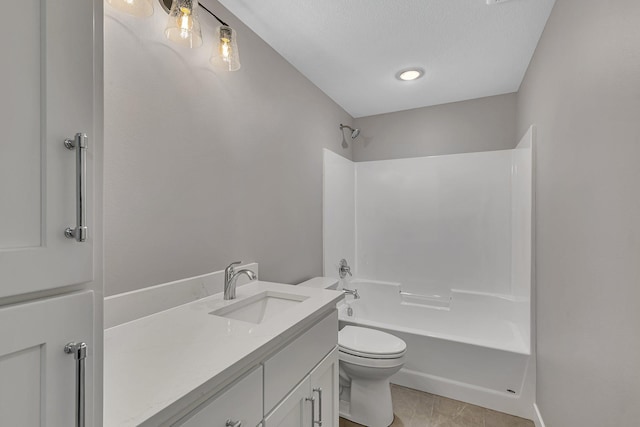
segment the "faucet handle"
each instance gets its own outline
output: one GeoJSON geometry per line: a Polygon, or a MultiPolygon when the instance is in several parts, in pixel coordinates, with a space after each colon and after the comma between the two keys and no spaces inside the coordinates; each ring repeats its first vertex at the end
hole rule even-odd
{"type": "Polygon", "coordinates": [[[339,270],[338,268],[339,274],[339,276],[342,280],[342,278],[346,277],[347,273],[349,276],[353,276],[347,262],[345,259],[341,259],[339,265],[339,270]]]}
{"type": "Polygon", "coordinates": [[[230,263],[225,269],[225,275],[228,277],[230,273],[232,273],[234,269],[234,265],[238,265],[242,263],[242,261],[237,261],[230,263]]]}

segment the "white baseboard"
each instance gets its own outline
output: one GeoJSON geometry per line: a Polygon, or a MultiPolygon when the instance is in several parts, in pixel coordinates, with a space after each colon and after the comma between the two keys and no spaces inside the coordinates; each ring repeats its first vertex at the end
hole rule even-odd
{"type": "Polygon", "coordinates": [[[534,403],[533,408],[534,406],[534,417],[533,421],[534,421],[536,427],[546,427],[541,415],[538,405],[534,403]]]}

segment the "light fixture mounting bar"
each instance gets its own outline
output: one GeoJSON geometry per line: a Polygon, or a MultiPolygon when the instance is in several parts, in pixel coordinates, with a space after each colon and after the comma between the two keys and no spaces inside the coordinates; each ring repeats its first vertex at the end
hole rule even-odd
{"type": "Polygon", "coordinates": [[[201,3],[198,3],[200,7],[201,7],[218,21],[221,25],[228,26],[228,24],[226,23],[217,16],[214,13],[201,3]]]}

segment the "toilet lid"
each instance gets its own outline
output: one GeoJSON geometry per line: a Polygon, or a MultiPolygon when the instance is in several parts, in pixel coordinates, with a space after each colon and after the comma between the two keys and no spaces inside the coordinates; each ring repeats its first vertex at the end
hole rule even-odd
{"type": "Polygon", "coordinates": [[[376,358],[392,358],[402,356],[406,350],[406,344],[403,340],[388,333],[373,329],[353,326],[346,326],[338,333],[338,342],[340,351],[363,357],[376,358]]]}

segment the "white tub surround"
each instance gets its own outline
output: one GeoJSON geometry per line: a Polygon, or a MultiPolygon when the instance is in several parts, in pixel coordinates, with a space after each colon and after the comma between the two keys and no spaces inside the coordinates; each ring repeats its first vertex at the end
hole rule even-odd
{"type": "Polygon", "coordinates": [[[356,205],[356,174],[355,163],[329,150],[324,149],[323,176],[323,262],[324,276],[338,277],[337,272],[340,260],[344,258],[353,268],[355,265],[356,229],[355,225],[356,205]]]}
{"type": "Polygon", "coordinates": [[[353,266],[359,277],[401,283],[403,291],[421,295],[447,298],[452,288],[494,293],[508,293],[510,289],[511,211],[511,150],[356,163],[356,260],[353,266]]]}
{"type": "MultiPolygon", "coordinates": [[[[256,368],[264,371],[265,402],[270,400],[276,403],[283,398],[279,393],[287,392],[316,366],[319,360],[333,352],[338,335],[330,329],[336,328],[335,306],[343,297],[342,292],[256,281],[237,288],[237,300],[225,301],[221,293],[116,326],[105,331],[104,391],[104,427],[159,426],[183,420],[235,381],[258,381],[262,375],[252,373],[256,368]],[[311,355],[299,355],[291,365],[301,364],[299,377],[288,383],[280,383],[281,375],[273,375],[282,358],[276,352],[292,341],[302,353],[316,345],[301,342],[309,332],[296,339],[306,329],[312,332],[318,328],[322,330],[317,343],[328,344],[311,355]],[[230,318],[247,315],[241,310],[230,312],[230,305],[242,305],[266,293],[286,305],[285,309],[265,314],[270,317],[258,324],[230,318]],[[278,379],[268,382],[269,375],[278,379]],[[221,315],[211,315],[214,311],[221,315]]],[[[264,407],[264,415],[260,404],[260,415],[276,417],[287,408],[264,407]]],[[[328,379],[337,378],[337,369],[328,379]]]]}
{"type": "Polygon", "coordinates": [[[392,378],[392,382],[528,418],[534,418],[535,384],[535,356],[532,302],[533,151],[535,132],[533,126],[514,150],[510,150],[354,163],[325,154],[325,174],[335,174],[325,177],[325,220],[325,275],[337,277],[337,262],[346,256],[355,278],[342,279],[339,288],[357,289],[361,299],[345,298],[345,309],[340,311],[341,323],[377,328],[402,338],[408,346],[404,368],[392,378]],[[355,196],[355,218],[350,219],[353,209],[345,201],[355,196]],[[355,176],[355,188],[349,188],[351,173],[355,176]],[[355,254],[348,242],[355,235],[355,254]]]}

